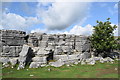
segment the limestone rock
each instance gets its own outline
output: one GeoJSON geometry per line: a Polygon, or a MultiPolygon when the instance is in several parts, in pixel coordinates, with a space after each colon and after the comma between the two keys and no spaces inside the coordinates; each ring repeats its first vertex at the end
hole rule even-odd
{"type": "Polygon", "coordinates": [[[61,59],[57,60],[59,61],[53,62],[48,63],[52,66],[56,67],[60,67],[65,64],[64,63],[61,59]]]}
{"type": "Polygon", "coordinates": [[[25,67],[25,63],[20,63],[17,69],[18,70],[26,68],[25,67]]]}
{"type": "Polygon", "coordinates": [[[63,52],[63,51],[61,46],[56,46],[55,49],[54,53],[55,55],[60,54],[63,52]]]}
{"type": "Polygon", "coordinates": [[[90,50],[90,44],[87,40],[83,45],[82,48],[82,52],[89,52],[90,50]]]}
{"type": "Polygon", "coordinates": [[[8,63],[9,62],[9,58],[7,57],[0,57],[0,62],[4,63],[8,63]]]}
{"type": "Polygon", "coordinates": [[[49,53],[48,52],[48,51],[45,50],[45,48],[39,48],[38,53],[37,51],[36,55],[43,55],[43,56],[49,53]]]}
{"type": "Polygon", "coordinates": [[[46,63],[47,61],[46,60],[46,56],[42,57],[36,57],[32,58],[32,61],[35,62],[39,62],[46,63]]]}
{"type": "Polygon", "coordinates": [[[83,54],[82,52],[81,58],[85,60],[85,59],[90,58],[90,53],[86,52],[84,52],[83,54]]]}
{"type": "Polygon", "coordinates": [[[18,58],[10,58],[10,62],[12,66],[12,67],[16,65],[18,60],[18,58]]]}
{"type": "Polygon", "coordinates": [[[81,65],[85,65],[86,64],[84,60],[81,62],[81,65]]]}
{"type": "Polygon", "coordinates": [[[30,47],[27,45],[23,45],[22,51],[21,51],[19,55],[22,56],[27,56],[27,55],[29,52],[30,47]]]}
{"type": "Polygon", "coordinates": [[[28,67],[31,68],[36,68],[40,67],[40,63],[38,62],[31,62],[30,66],[28,67]]]}
{"type": "Polygon", "coordinates": [[[8,53],[10,51],[10,47],[8,46],[3,46],[3,53],[8,53]]]}

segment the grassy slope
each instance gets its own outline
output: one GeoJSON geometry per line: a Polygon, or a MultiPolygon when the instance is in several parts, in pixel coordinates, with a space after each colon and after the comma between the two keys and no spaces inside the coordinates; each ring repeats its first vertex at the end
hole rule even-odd
{"type": "Polygon", "coordinates": [[[66,67],[68,66],[63,66],[59,68],[51,67],[50,66],[36,69],[28,69],[28,72],[27,69],[29,67],[27,67],[24,69],[18,71],[18,69],[17,71],[15,67],[14,69],[8,68],[4,68],[3,71],[3,78],[118,78],[118,70],[115,70],[115,68],[118,68],[118,63],[116,60],[114,64],[109,63],[105,63],[101,64],[102,63],[97,63],[97,64],[93,66],[89,65],[81,65],[79,64],[74,66],[66,67]],[[51,70],[52,71],[48,71],[49,67],[51,70]],[[30,76],[30,75],[34,75],[35,76],[30,76]]]}

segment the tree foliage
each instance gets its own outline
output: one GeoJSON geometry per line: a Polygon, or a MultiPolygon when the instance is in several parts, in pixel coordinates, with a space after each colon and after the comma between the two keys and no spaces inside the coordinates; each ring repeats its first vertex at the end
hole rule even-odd
{"type": "Polygon", "coordinates": [[[118,27],[116,25],[112,26],[111,27],[111,22],[109,21],[110,19],[109,17],[106,22],[98,21],[97,20],[97,24],[98,25],[94,26],[94,31],[90,39],[91,39],[92,47],[93,48],[94,48],[97,53],[97,54],[101,54],[101,53],[105,55],[109,54],[113,49],[116,49],[117,45],[115,40],[113,31],[118,27]]]}

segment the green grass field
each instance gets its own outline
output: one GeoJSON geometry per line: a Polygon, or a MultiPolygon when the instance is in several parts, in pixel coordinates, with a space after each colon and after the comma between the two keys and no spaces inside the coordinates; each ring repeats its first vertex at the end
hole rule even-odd
{"type": "Polygon", "coordinates": [[[115,61],[113,64],[109,63],[98,63],[93,66],[89,65],[85,65],[77,64],[79,65],[69,66],[69,67],[64,65],[64,66],[58,68],[52,67],[51,66],[45,67],[34,69],[29,69],[27,66],[26,68],[21,70],[17,70],[17,67],[13,69],[9,68],[5,68],[2,70],[3,76],[1,77],[6,78],[118,78],[118,61],[115,61]],[[51,69],[51,71],[48,71],[48,69],[51,69]]]}

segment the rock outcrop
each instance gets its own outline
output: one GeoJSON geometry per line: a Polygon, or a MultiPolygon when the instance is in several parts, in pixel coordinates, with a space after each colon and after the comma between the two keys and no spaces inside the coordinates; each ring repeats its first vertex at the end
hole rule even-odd
{"type": "MultiPolygon", "coordinates": [[[[82,65],[87,63],[85,62],[87,59],[88,64],[94,65],[97,58],[88,59],[91,57],[90,48],[90,44],[89,37],[78,35],[57,34],[53,34],[37,33],[31,33],[26,35],[26,33],[22,31],[10,30],[0,30],[0,62],[2,62],[4,66],[4,67],[9,66],[8,63],[10,62],[12,66],[12,69],[17,63],[19,64],[18,69],[18,70],[26,67],[25,66],[27,63],[29,66],[29,68],[36,68],[45,66],[47,63],[46,59],[47,57],[48,52],[52,49],[54,52],[54,57],[53,55],[54,61],[49,63],[49,65],[56,67],[59,67],[65,64],[68,65],[73,64],[77,64],[81,62],[82,65]]],[[[102,58],[101,61],[103,61],[102,58]]],[[[104,61],[105,63],[105,60],[104,61]]]]}

